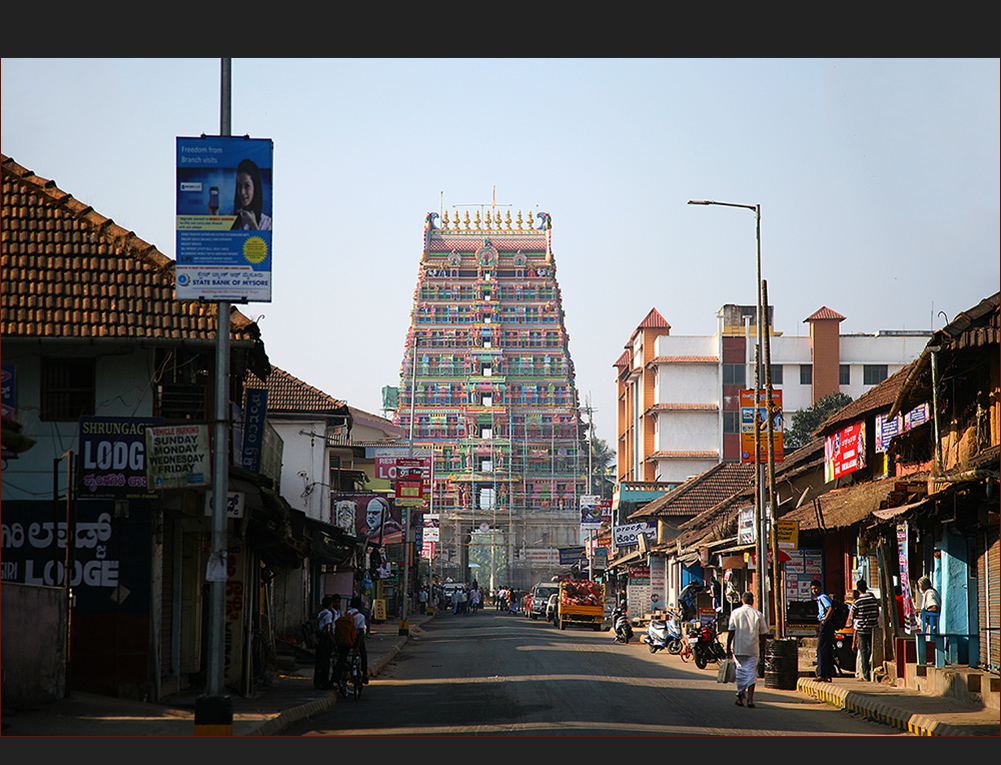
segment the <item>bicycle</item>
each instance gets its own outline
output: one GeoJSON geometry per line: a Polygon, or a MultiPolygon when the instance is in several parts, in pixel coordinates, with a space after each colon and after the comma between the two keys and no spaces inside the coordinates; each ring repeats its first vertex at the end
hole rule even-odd
{"type": "Polygon", "coordinates": [[[360,654],[357,647],[353,647],[349,653],[340,679],[338,683],[338,692],[344,699],[351,695],[356,700],[360,700],[364,683],[360,654]]]}
{"type": "Polygon", "coordinates": [[[681,648],[678,654],[682,661],[686,663],[694,659],[694,655],[691,648],[686,639],[681,639],[681,648]]]}

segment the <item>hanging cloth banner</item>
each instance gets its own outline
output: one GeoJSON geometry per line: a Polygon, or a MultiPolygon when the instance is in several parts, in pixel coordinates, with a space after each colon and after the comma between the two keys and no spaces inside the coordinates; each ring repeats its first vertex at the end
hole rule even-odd
{"type": "Polygon", "coordinates": [[[914,602],[909,574],[909,557],[908,553],[909,541],[909,525],[907,521],[898,521],[897,526],[897,536],[899,573],[903,610],[903,627],[908,635],[919,631],[920,627],[914,602]]]}

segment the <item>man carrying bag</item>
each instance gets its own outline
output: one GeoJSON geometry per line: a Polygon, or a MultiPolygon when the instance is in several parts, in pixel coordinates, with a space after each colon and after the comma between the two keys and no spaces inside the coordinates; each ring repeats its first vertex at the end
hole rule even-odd
{"type": "Polygon", "coordinates": [[[740,597],[743,605],[732,612],[729,621],[727,641],[727,658],[734,660],[737,689],[735,704],[739,706],[746,706],[754,709],[754,692],[756,683],[758,662],[768,631],[767,623],[762,613],[753,607],[754,597],[752,592],[746,592],[740,597]]]}

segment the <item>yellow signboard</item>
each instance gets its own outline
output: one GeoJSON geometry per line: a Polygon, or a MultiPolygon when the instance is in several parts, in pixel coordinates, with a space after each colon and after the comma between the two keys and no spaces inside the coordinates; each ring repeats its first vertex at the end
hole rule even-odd
{"type": "Polygon", "coordinates": [[[372,605],[372,618],[376,620],[385,620],[386,616],[386,603],[385,599],[374,599],[372,605]]]}
{"type": "Polygon", "coordinates": [[[776,534],[778,546],[780,550],[793,550],[798,549],[798,522],[794,521],[776,521],[776,534]]]}

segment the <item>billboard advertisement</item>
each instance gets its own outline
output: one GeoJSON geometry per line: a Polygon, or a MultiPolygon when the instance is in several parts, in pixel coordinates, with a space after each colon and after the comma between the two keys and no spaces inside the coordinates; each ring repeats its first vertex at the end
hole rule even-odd
{"type": "Polygon", "coordinates": [[[843,475],[849,474],[866,466],[865,422],[857,422],[825,438],[825,481],[830,482],[843,475]]]}
{"type": "Polygon", "coordinates": [[[584,531],[599,530],[601,526],[601,517],[599,505],[600,497],[595,495],[584,495],[580,497],[580,528],[584,531]]]}
{"type": "Polygon", "coordinates": [[[163,418],[93,417],[83,417],[80,421],[80,434],[79,439],[81,456],[80,497],[87,498],[147,499],[156,497],[147,487],[146,456],[146,427],[163,424],[163,418]]]}
{"type": "Polygon", "coordinates": [[[176,137],[176,240],[175,297],[179,300],[199,300],[221,302],[270,302],[272,263],[272,176],[273,142],[269,139],[253,139],[242,137],[176,137]]]}
{"type": "Polygon", "coordinates": [[[392,498],[385,495],[373,493],[332,493],[332,525],[336,525],[357,538],[371,541],[377,544],[389,544],[402,543],[403,539],[402,510],[392,498]]]}
{"type": "MultiPolygon", "coordinates": [[[[754,416],[754,408],[755,390],[740,390],[740,418],[741,462],[748,463],[755,463],[754,454],[755,431],[754,416]]],[[[782,462],[784,454],[782,403],[782,390],[773,390],[772,395],[773,407],[778,407],[772,422],[772,437],[774,462],[782,462]]],[[[767,437],[767,427],[766,423],[767,409],[761,405],[759,417],[763,423],[759,442],[760,450],[759,463],[768,464],[767,437]]],[[[765,398],[765,392],[759,394],[762,403],[765,398]]]]}
{"type": "Polygon", "coordinates": [[[888,451],[892,438],[906,431],[928,422],[930,418],[930,405],[926,403],[917,407],[906,414],[898,413],[892,420],[888,420],[885,415],[876,415],[875,422],[875,438],[874,451],[878,453],[884,453],[888,451]]]}

